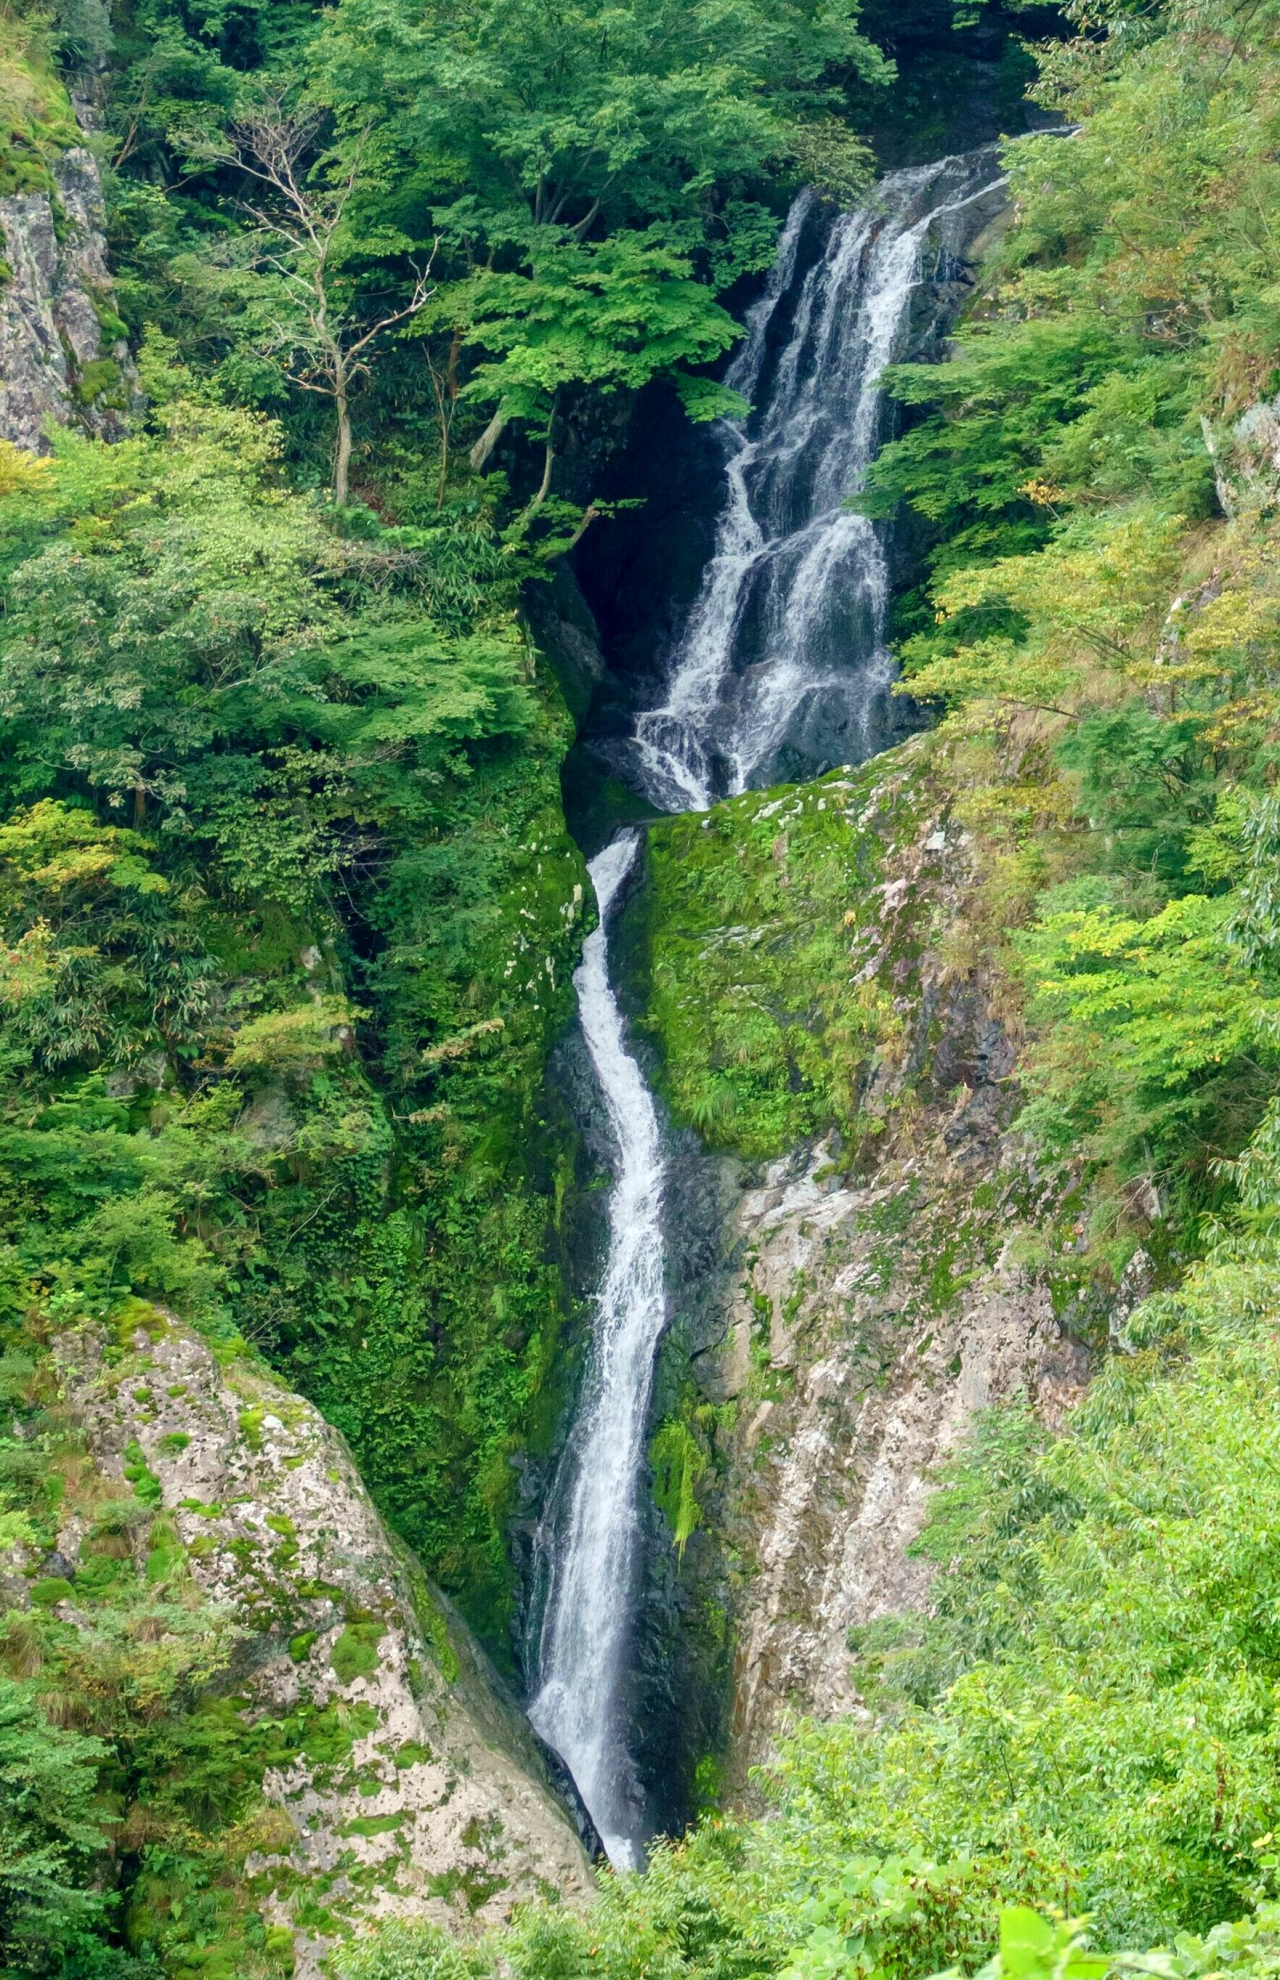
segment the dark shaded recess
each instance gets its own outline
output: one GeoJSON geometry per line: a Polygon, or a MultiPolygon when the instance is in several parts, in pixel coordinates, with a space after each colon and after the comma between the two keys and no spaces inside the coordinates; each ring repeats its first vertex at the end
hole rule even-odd
{"type": "MultiPolygon", "coordinates": [[[[657,688],[662,663],[675,640],[713,550],[724,485],[724,457],[711,426],[689,422],[672,387],[657,380],[638,395],[623,447],[604,467],[598,496],[606,501],[629,500],[638,504],[600,522],[582,540],[575,558],[575,572],[596,621],[610,676],[597,692],[588,720],[592,733],[618,733],[628,727],[632,708],[650,703],[657,688]]],[[[754,283],[726,301],[738,316],[754,291],[754,283]]]]}
{"type": "Polygon", "coordinates": [[[853,122],[871,137],[879,162],[886,170],[921,163],[951,152],[962,152],[1036,127],[1047,119],[1024,98],[1035,75],[1035,66],[1023,43],[1056,38],[1065,31],[1062,16],[1054,6],[953,5],[953,0],[863,0],[861,27],[897,63],[898,79],[888,90],[854,86],[851,96],[853,122]],[[954,26],[955,15],[977,15],[968,25],[954,26]]]}
{"type": "MultiPolygon", "coordinates": [[[[572,830],[581,822],[592,850],[608,836],[607,826],[625,816],[619,791],[602,804],[610,738],[628,732],[635,708],[652,704],[710,555],[723,493],[723,457],[712,429],[688,422],[671,387],[655,382],[632,402],[628,418],[620,400],[596,417],[597,432],[573,422],[560,467],[576,499],[636,504],[594,524],[573,556],[575,576],[594,619],[607,669],[580,723],[582,741],[566,766],[565,794],[572,830]]],[[[1060,31],[1060,18],[1053,7],[1019,12],[989,6],[975,26],[954,30],[950,0],[872,0],[863,13],[864,26],[898,63],[899,79],[889,90],[854,89],[854,122],[872,134],[880,164],[889,170],[976,148],[1048,121],[1023,96],[1035,69],[1018,36],[1035,39],[1060,31]]],[[[971,278],[968,269],[938,269],[912,358],[941,356],[943,318],[949,324],[971,278]]],[[[891,549],[896,589],[909,582],[920,550],[908,530],[891,549]]],[[[819,211],[801,256],[800,269],[820,251],[826,221],[819,211]]],[[[758,289],[758,277],[724,297],[739,318],[758,289]]],[[[772,344],[786,337],[790,317],[784,306],[774,319],[772,344]]]]}

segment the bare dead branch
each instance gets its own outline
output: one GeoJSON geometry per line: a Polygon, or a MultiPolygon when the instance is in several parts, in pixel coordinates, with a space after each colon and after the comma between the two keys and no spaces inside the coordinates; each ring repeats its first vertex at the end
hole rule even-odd
{"type": "Polygon", "coordinates": [[[301,388],[333,399],[337,424],[332,491],[340,505],[348,500],[352,435],[349,398],[353,384],[368,376],[374,345],[386,333],[416,315],[434,292],[431,273],[438,244],[434,241],[424,267],[413,263],[414,284],[407,301],[367,324],[355,320],[351,298],[335,282],[335,247],[351,199],[359,186],[367,131],[358,139],[342,173],[321,187],[312,183],[314,168],[308,168],[323,124],[319,112],[288,110],[279,100],[271,100],[233,125],[225,155],[272,197],[241,202],[262,241],[254,265],[270,270],[283,286],[299,320],[292,326],[274,323],[266,348],[291,354],[285,376],[301,388]]]}

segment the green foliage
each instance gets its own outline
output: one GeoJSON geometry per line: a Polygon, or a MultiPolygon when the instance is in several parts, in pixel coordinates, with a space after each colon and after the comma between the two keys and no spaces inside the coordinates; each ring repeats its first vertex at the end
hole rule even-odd
{"type": "Polygon", "coordinates": [[[999,1915],[999,1948],[988,1969],[991,1973],[1019,1980],[1100,1980],[1113,1964],[1107,1957],[1085,1952],[1086,1938],[1080,1927],[1088,1921],[1050,1921],[1025,1906],[1004,1908],[999,1915]]]}
{"type": "Polygon", "coordinates": [[[1183,895],[1156,914],[1139,920],[1109,904],[1044,911],[1025,941],[1031,1016],[1046,1033],[1032,1078],[1037,1101],[1022,1118],[1049,1146],[1117,1164],[1127,1176],[1145,1171],[1162,1184],[1175,1180],[1177,1168],[1190,1163],[1201,1170],[1239,1147],[1270,1092],[1276,999],[1224,937],[1236,907],[1230,896],[1183,895]]]}
{"type": "Polygon", "coordinates": [[[357,1941],[340,1953],[336,1969],[342,1980],[469,1980],[479,1969],[479,1964],[451,1935],[430,1924],[409,1925],[395,1924],[378,1933],[375,1940],[357,1941]]]}
{"type": "Polygon", "coordinates": [[[107,1974],[114,1970],[95,1932],[107,1911],[103,1899],[86,1887],[86,1871],[105,1844],[98,1790],[98,1763],[104,1751],[100,1741],[51,1725],[38,1708],[33,1687],[0,1677],[0,1828],[3,1834],[3,1862],[0,1866],[0,1956],[6,1969],[32,1974],[107,1974]]]}
{"type": "Polygon", "coordinates": [[[142,1980],[162,1955],[162,1970],[177,1970],[200,1947],[210,1972],[264,1977],[261,1924],[240,1871],[248,1851],[269,1842],[258,1804],[266,1743],[274,1728],[249,1728],[218,1684],[228,1661],[227,1615],[202,1600],[188,1578],[171,1523],[156,1514],[156,1482],[131,1445],[123,1485],[98,1473],[59,1407],[50,1359],[32,1340],[24,1352],[9,1352],[5,1434],[0,1440],[0,1477],[37,1556],[53,1545],[67,1517],[84,1535],[72,1577],[47,1576],[33,1583],[30,1609],[8,1609],[0,1625],[0,1818],[6,1841],[0,1912],[5,1972],[96,1980],[142,1980]]]}
{"type": "Polygon", "coordinates": [[[925,583],[898,600],[906,687],[947,710],[944,733],[974,785],[960,807],[985,838],[982,915],[996,927],[1033,1031],[1023,1066],[1034,1099],[1025,1124],[1059,1154],[1080,1153],[1092,1166],[1091,1230],[1118,1258],[1157,1201],[1167,1222],[1161,1244],[1194,1247],[1197,1214],[1218,1208],[1229,1163],[1257,1123],[1271,1091],[1271,946],[1236,939],[1245,918],[1240,826],[1274,775],[1274,483],[1238,415],[1273,390],[1280,342],[1266,243],[1277,189],[1272,138],[1279,48],[1274,8],[1258,7],[1245,18],[1200,0],[1155,10],[1137,31],[1128,10],[1066,10],[1085,36],[1040,51],[1039,100],[1080,126],[1069,142],[1040,133],[1007,146],[1015,220],[987,267],[951,363],[897,368],[889,381],[906,408],[906,428],[874,464],[864,502],[877,515],[912,510],[928,556],[925,583]],[[1037,794],[997,766],[1030,748],[1037,755],[1037,794]]]}
{"type": "MultiPolygon", "coordinates": [[[[1256,9],[1222,61],[1212,5],[1163,9],[1140,46],[1118,14],[1092,56],[1083,42],[1043,53],[1040,96],[1083,126],[1069,145],[1044,135],[1020,140],[1007,151],[1018,215],[953,365],[899,368],[891,382],[909,406],[936,408],[886,450],[871,472],[869,502],[881,514],[903,501],[930,524],[936,579],[998,556],[1024,558],[1076,526],[1072,515],[1136,501],[1191,519],[1214,512],[1214,464],[1201,433],[1265,391],[1275,363],[1274,293],[1266,274],[1266,221],[1276,191],[1270,140],[1275,23],[1270,9],[1256,9]],[[1163,107],[1157,130],[1146,113],[1153,100],[1163,107]]],[[[998,633],[1017,639],[1030,628],[1034,655],[1052,615],[1064,632],[1068,597],[1028,615],[1015,601],[951,591],[936,589],[946,629],[927,629],[923,599],[905,600],[908,666],[921,667],[925,694],[945,684],[935,664],[998,633]]],[[[1028,698],[1017,651],[1008,650],[961,692],[1028,698]]]]}
{"type": "Polygon", "coordinates": [[[594,0],[549,14],[531,0],[420,12],[381,0],[345,0],[317,44],[318,89],[352,142],[363,142],[371,101],[387,107],[378,154],[396,216],[429,206],[435,231],[458,274],[441,286],[429,316],[490,357],[479,365],[465,393],[497,405],[500,417],[546,422],[564,385],[609,390],[671,373],[696,417],[711,417],[725,399],[696,374],[736,333],[712,294],[770,259],[772,231],[762,178],[769,167],[812,156],[847,183],[858,150],[830,132],[842,77],[883,78],[890,72],[856,25],[856,8],[735,1],[729,8],[644,0],[604,8],[594,0]]]}
{"type": "MultiPolygon", "coordinates": [[[[1269,146],[1274,23],[1268,9],[1255,10],[1225,64],[1218,55],[1212,6],[1166,9],[1140,49],[1119,17],[1094,58],[1081,43],[1043,53],[1040,96],[1083,126],[1070,145],[1042,135],[1017,141],[1006,153],[1019,215],[952,365],[898,367],[890,381],[907,405],[934,409],[885,450],[870,473],[868,503],[879,514],[903,501],[929,524],[935,577],[997,556],[1026,555],[1053,537],[1074,510],[1139,499],[1195,519],[1214,510],[1213,465],[1202,439],[1200,416],[1215,420],[1264,390],[1274,362],[1276,334],[1263,219],[1274,198],[1274,167],[1269,146]],[[1153,100],[1163,107],[1157,131],[1146,114],[1153,100]]],[[[926,601],[916,593],[903,603],[911,665],[1019,625],[969,607],[940,635],[928,628],[926,601]]]]}
{"type": "Polygon", "coordinates": [[[653,1475],[653,1500],[667,1520],[678,1552],[682,1558],[689,1538],[701,1522],[702,1515],[696,1494],[697,1485],[708,1469],[710,1461],[707,1452],[690,1427],[681,1418],[674,1418],[661,1425],[650,1443],[649,1460],[653,1475]]]}
{"type": "Polygon", "coordinates": [[[598,202],[610,227],[689,212],[697,195],[731,173],[754,174],[788,154],[787,115],[832,103],[831,75],[845,69],[883,75],[883,59],[856,29],[856,8],[788,4],[767,11],[741,0],[728,10],[677,9],[664,0],[636,0],[607,12],[593,1],[551,16],[529,3],[500,9],[480,0],[460,14],[431,13],[422,17],[356,0],[344,8],[319,53],[329,85],[354,125],[368,102],[389,100],[441,181],[467,189],[476,230],[488,216],[515,212],[513,185],[535,224],[576,224],[598,202]]]}
{"type": "Polygon", "coordinates": [[[278,435],[257,417],[181,400],[162,410],[163,431],[110,448],[65,435],[50,470],[8,498],[14,600],[0,657],[11,791],[37,797],[0,828],[7,959],[0,1047],[23,1096],[6,1127],[12,1238],[21,1272],[99,1300],[130,1291],[175,1302],[205,1327],[223,1328],[231,1305],[352,1436],[382,1503],[503,1648],[510,1575],[503,1532],[510,1450],[527,1437],[555,1348],[561,1281],[545,1260],[547,1207],[515,1170],[546,1053],[564,1021],[581,918],[582,866],[565,833],[555,785],[568,720],[505,604],[458,633],[427,615],[430,554],[412,530],[342,540],[280,477],[278,435]],[[364,1025],[396,1098],[375,1095],[356,1049],[364,1025]],[[363,991],[359,1005],[340,989],[342,961],[363,991]]]}
{"type": "MultiPolygon", "coordinates": [[[[959,1949],[966,1966],[978,1955],[964,1940],[957,1897],[972,1877],[971,1865],[942,1869],[912,1857],[852,1866],[835,1896],[815,1907],[839,1917],[839,1925],[816,1924],[779,1970],[769,1963],[778,1956],[763,1943],[732,1932],[713,1906],[700,1909],[692,1891],[659,1863],[668,1903],[661,1916],[641,1925],[634,1892],[629,1903],[611,1886],[605,1890],[589,1935],[572,1918],[548,1913],[523,1921],[501,1944],[501,1957],[522,1980],[560,1980],[589,1973],[621,1977],[657,1972],[667,1980],[685,1974],[763,1974],[774,1969],[790,1980],[927,1971],[929,1960],[959,1949]],[[623,1925],[644,1934],[638,1945],[624,1943],[623,1925]]],[[[982,1980],[1104,1980],[1104,1976],[1150,1975],[1162,1980],[1199,1980],[1216,1973],[1264,1976],[1274,1972],[1280,1909],[1266,1901],[1249,1917],[1216,1926],[1203,1937],[1183,1932],[1172,1946],[1120,1955],[1093,1950],[1087,1921],[1017,1903],[992,1909],[982,1937],[992,1956],[981,1968],[982,1980]]],[[[434,1927],[393,1925],[345,1950],[336,1969],[344,1980],[477,1980],[497,1970],[491,1948],[462,1946],[434,1927]]],[[[717,1889],[708,1877],[703,1899],[717,1889]]]]}
{"type": "Polygon", "coordinates": [[[1201,1929],[1247,1903],[1254,1882],[1252,1839],[1272,1828],[1273,1650],[1262,1591],[1275,1570],[1260,1481],[1271,1461],[1274,1281],[1236,1261],[1229,1241],[1178,1297],[1156,1300],[1131,1323],[1138,1356],[1118,1359],[1096,1383],[1068,1438],[992,1441],[969,1462],[997,1488],[988,1501],[976,1490],[954,1511],[941,1499],[951,1574],[922,1648],[892,1655],[881,1669],[910,1692],[941,1654],[950,1687],[864,1745],[841,1731],[814,1730],[784,1767],[785,1777],[820,1806],[838,1805],[862,1834],[891,1820],[898,1835],[920,1823],[929,1848],[946,1838],[995,1847],[998,1832],[1055,1836],[1107,1946],[1139,1943],[1178,1928],[1201,1929]],[[944,1659],[959,1651],[971,1661],[958,1677],[944,1659]]]}
{"type": "Polygon", "coordinates": [[[586,385],[606,394],[623,387],[636,391],[655,377],[669,377],[695,420],[743,409],[742,401],[708,379],[691,376],[688,370],[717,360],[740,333],[733,320],[692,277],[692,261],[671,246],[660,228],[653,227],[591,245],[580,244],[569,230],[551,230],[529,250],[529,274],[484,271],[452,289],[442,303],[465,328],[467,340],[492,355],[477,365],[463,396],[503,407],[509,416],[539,421],[565,386],[586,385]]]}
{"type": "MultiPolygon", "coordinates": [[[[120,32],[109,98],[123,175],[118,191],[122,304],[135,327],[153,323],[237,401],[290,411],[290,444],[319,481],[330,442],[321,402],[338,406],[340,456],[351,433],[347,401],[361,397],[352,483],[362,497],[384,487],[396,456],[441,515],[484,418],[496,416],[482,455],[511,419],[547,441],[549,472],[565,418],[589,417],[600,396],[670,377],[694,417],[709,418],[731,403],[704,371],[738,333],[714,295],[769,262],[778,221],[772,173],[804,171],[842,197],[868,180],[868,152],[844,123],[851,83],[882,84],[893,72],[859,29],[853,3],[681,7],[662,0],[546,11],[532,4],[421,10],[358,0],[321,16],[277,0],[198,20],[165,0],[147,0],[120,32]],[[291,132],[286,186],[267,172],[253,135],[272,123],[291,132]],[[257,229],[244,229],[238,161],[253,173],[257,229]],[[159,193],[162,178],[180,171],[189,190],[180,202],[159,193]],[[326,294],[318,316],[311,307],[316,281],[326,294]]],[[[546,507],[550,474],[524,531],[558,554],[584,516],[581,506],[546,507]]],[[[339,500],[348,501],[345,460],[338,459],[339,500]]]]}
{"type": "Polygon", "coordinates": [[[858,505],[873,515],[890,515],[903,500],[931,525],[939,543],[932,562],[941,571],[997,555],[1017,554],[1047,540],[1051,518],[1025,491],[1055,435],[1078,418],[1093,386],[1110,372],[1125,346],[1111,325],[1084,320],[1030,319],[1016,326],[972,324],[947,365],[900,365],[887,373],[886,385],[904,405],[942,407],[884,448],[868,472],[867,492],[858,505]]]}
{"type": "Polygon", "coordinates": [[[661,1049],[663,1087],[676,1118],[695,1127],[710,1145],[768,1157],[832,1126],[859,1130],[859,1074],[875,1046],[891,1043],[898,1027],[877,977],[859,981],[857,933],[877,923],[875,885],[884,832],[900,832],[916,798],[888,783],[874,806],[867,803],[878,773],[866,769],[853,777],[837,774],[807,786],[735,799],[707,814],[673,818],[652,827],[648,840],[649,884],[646,898],[644,1023],[661,1049]]]}

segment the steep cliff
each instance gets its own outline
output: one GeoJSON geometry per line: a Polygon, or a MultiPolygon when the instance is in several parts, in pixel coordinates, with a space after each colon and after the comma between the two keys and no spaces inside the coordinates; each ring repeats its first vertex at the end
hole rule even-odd
{"type": "Polygon", "coordinates": [[[677,1599],[691,1665],[726,1662],[709,1648],[721,1612],[732,1620],[732,1706],[723,1737],[728,1783],[739,1794],[788,1710],[830,1715],[859,1707],[850,1672],[851,1631],[929,1601],[930,1564],[911,1555],[937,1468],[982,1406],[1022,1391],[1053,1421],[1087,1379],[1097,1295],[1071,1271],[1081,1234],[1072,1220],[1076,1175],[1039,1167],[1016,1125],[1018,1028],[1006,981],[974,916],[974,881],[992,849],[955,814],[962,797],[936,738],[923,736],[858,771],[740,800],[653,828],[644,938],[647,1017],[672,1109],[726,1154],[684,1158],[688,1201],[720,1206],[718,1238],[684,1239],[684,1276],[663,1375],[664,1430],[686,1438],[687,1534],[677,1599]]]}
{"type": "Polygon", "coordinates": [[[0,435],[30,451],[45,451],[47,422],[76,422],[107,439],[118,435],[134,387],[122,325],[113,311],[111,279],[105,263],[101,185],[95,158],[81,145],[64,152],[51,166],[54,191],[17,194],[0,200],[0,218],[9,275],[0,291],[0,435]]]}
{"type": "MultiPolygon", "coordinates": [[[[107,1532],[124,1537],[137,1575],[218,1636],[204,1697],[232,1702],[247,1750],[260,1764],[262,1805],[242,1865],[246,1895],[265,1921],[267,1954],[292,1952],[297,1975],[318,1974],[325,1949],[371,1917],[420,1917],[472,1931],[506,1915],[513,1903],[553,1887],[571,1901],[585,1898],[590,1880],[582,1850],[525,1725],[465,1628],[378,1519],[340,1434],[256,1364],[212,1349],[163,1310],[136,1301],[119,1328],[65,1331],[54,1342],[62,1439],[82,1443],[90,1461],[65,1497],[53,1566],[36,1593],[58,1619],[87,1629],[100,1620],[107,1532]]],[[[134,1903],[134,1940],[164,1943],[182,1912],[181,1895],[154,1885],[134,1903]]],[[[146,1809],[137,1809],[125,1825],[145,1838],[146,1809]]]]}
{"type": "Polygon", "coordinates": [[[104,438],[116,438],[137,386],[106,260],[104,202],[97,158],[83,141],[88,106],[73,106],[37,38],[11,19],[0,30],[0,109],[5,114],[7,134],[0,148],[0,230],[3,234],[3,267],[0,271],[0,437],[30,451],[46,451],[48,422],[75,423],[104,438]]]}

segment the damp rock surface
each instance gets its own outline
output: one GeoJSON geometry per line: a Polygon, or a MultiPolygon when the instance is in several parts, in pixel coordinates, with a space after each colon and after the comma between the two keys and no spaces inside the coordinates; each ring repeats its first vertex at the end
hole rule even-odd
{"type": "Polygon", "coordinates": [[[738,1783],[767,1753],[783,1713],[798,1710],[824,1718],[859,1708],[848,1643],[851,1629],[928,1603],[933,1563],[910,1552],[923,1526],[938,1466],[953,1453],[978,1409],[1022,1391],[1055,1416],[1080,1392],[1088,1372],[1087,1351],[1060,1328],[1045,1281],[1017,1265],[1014,1219],[1005,1204],[989,1216],[972,1207],[975,1175],[959,1172],[944,1148],[892,1161],[865,1186],[823,1188],[831,1151],[821,1143],[802,1160],[780,1161],[740,1202],[733,1222],[748,1259],[723,1346],[706,1374],[708,1386],[739,1404],[725,1526],[754,1563],[740,1600],[731,1740],[732,1774],[738,1783]]]}

